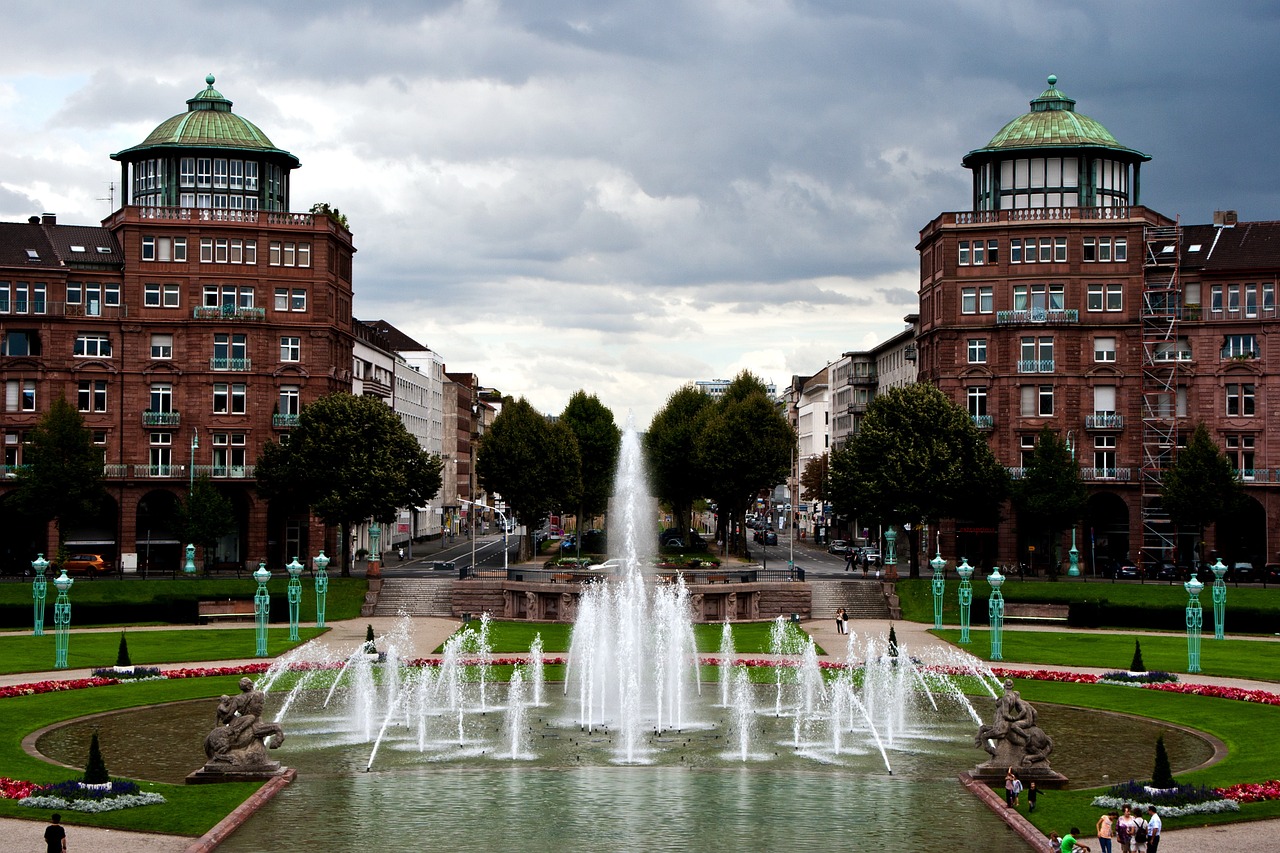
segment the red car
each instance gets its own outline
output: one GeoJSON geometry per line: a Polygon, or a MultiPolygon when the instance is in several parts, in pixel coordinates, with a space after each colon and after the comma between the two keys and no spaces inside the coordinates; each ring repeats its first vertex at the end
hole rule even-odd
{"type": "Polygon", "coordinates": [[[101,555],[93,554],[76,553],[69,556],[64,560],[62,565],[68,575],[82,574],[87,575],[105,575],[112,571],[112,564],[101,555]]]}

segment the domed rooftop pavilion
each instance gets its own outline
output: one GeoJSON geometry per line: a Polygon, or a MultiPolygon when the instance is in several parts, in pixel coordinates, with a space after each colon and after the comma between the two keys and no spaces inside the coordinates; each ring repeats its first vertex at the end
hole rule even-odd
{"type": "Polygon", "coordinates": [[[232,103],[213,87],[216,78],[211,74],[206,77],[206,88],[187,101],[188,111],[169,118],[156,127],[141,144],[111,155],[122,164],[123,204],[150,207],[173,207],[237,211],[254,210],[283,211],[289,210],[289,173],[301,164],[295,156],[275,146],[256,125],[231,111],[232,103]]]}
{"type": "Polygon", "coordinates": [[[961,162],[973,172],[973,210],[1120,207],[1139,204],[1140,163],[1150,160],[1150,156],[1121,145],[1101,123],[1075,111],[1075,101],[1056,88],[1057,76],[1048,76],[1048,88],[1030,103],[1031,110],[1007,123],[984,147],[969,152],[961,162]]]}

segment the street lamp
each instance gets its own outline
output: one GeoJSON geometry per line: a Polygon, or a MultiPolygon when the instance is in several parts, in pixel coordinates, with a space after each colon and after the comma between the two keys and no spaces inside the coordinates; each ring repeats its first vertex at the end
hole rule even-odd
{"type": "Polygon", "coordinates": [[[317,606],[317,618],[316,627],[325,628],[325,608],[328,582],[327,569],[330,560],[322,550],[314,560],[315,574],[315,586],[317,606]]]}
{"type": "Polygon", "coordinates": [[[257,589],[254,597],[257,647],[255,654],[259,657],[267,657],[267,627],[270,609],[270,599],[267,590],[267,582],[271,579],[271,574],[267,568],[264,561],[260,561],[259,567],[253,574],[253,578],[257,585],[257,589]]]}
{"type": "Polygon", "coordinates": [[[932,585],[934,609],[934,629],[942,629],[943,598],[945,591],[945,563],[940,553],[940,531],[938,537],[937,553],[934,559],[930,561],[933,572],[932,585]]]}
{"type": "Polygon", "coordinates": [[[183,568],[183,572],[190,577],[196,574],[197,568],[194,562],[194,557],[196,549],[194,544],[188,544],[185,549],[186,559],[183,568]]]}
{"type": "Polygon", "coordinates": [[[45,609],[47,588],[46,572],[50,562],[43,558],[43,553],[39,553],[36,561],[31,563],[34,572],[33,587],[34,625],[33,636],[44,636],[45,609]]]}
{"type": "Polygon", "coordinates": [[[1004,601],[1000,588],[1005,579],[1000,573],[997,566],[987,580],[993,590],[989,599],[989,612],[991,652],[990,659],[994,661],[1003,660],[1002,653],[1002,637],[1004,610],[1004,601]]]}
{"type": "MultiPolygon", "coordinates": [[[[474,517],[477,509],[490,510],[498,514],[500,518],[503,532],[502,537],[504,561],[503,565],[504,575],[508,568],[508,547],[507,530],[508,526],[506,513],[496,507],[491,507],[464,499],[458,498],[461,502],[467,504],[471,507],[469,514],[474,517]]],[[[472,572],[475,568],[475,541],[473,536],[472,543],[472,572]]]]}
{"type": "Polygon", "coordinates": [[[194,485],[194,465],[195,451],[199,448],[198,435],[198,431],[194,430],[193,431],[190,447],[189,488],[189,501],[193,493],[194,485]]]}
{"type": "Polygon", "coordinates": [[[1202,622],[1202,610],[1198,597],[1204,585],[1194,576],[1183,585],[1190,598],[1186,607],[1186,626],[1188,649],[1188,673],[1197,673],[1201,672],[1200,663],[1200,646],[1202,622]]]}
{"type": "Polygon", "coordinates": [[[1214,564],[1210,567],[1215,577],[1212,590],[1212,599],[1214,607],[1215,628],[1214,639],[1223,639],[1225,628],[1225,605],[1227,593],[1224,576],[1228,568],[1219,557],[1214,564]]]}
{"type": "Polygon", "coordinates": [[[59,577],[53,581],[58,591],[54,609],[55,627],[55,669],[64,669],[68,668],[67,657],[69,641],[69,631],[71,607],[68,593],[74,581],[68,577],[64,566],[59,577]]]}
{"type": "Polygon", "coordinates": [[[289,575],[287,590],[287,596],[289,607],[290,627],[289,640],[295,642],[299,640],[298,628],[300,604],[302,593],[302,587],[300,575],[304,567],[296,557],[285,567],[289,575]]]}
{"type": "Polygon", "coordinates": [[[959,594],[960,621],[961,627],[960,644],[968,644],[970,640],[970,611],[973,593],[970,579],[974,570],[968,563],[966,558],[962,558],[961,564],[957,567],[957,572],[960,577],[959,594]]]}
{"type": "MultiPolygon", "coordinates": [[[[1076,533],[1076,523],[1073,519],[1072,526],[1072,546],[1069,552],[1070,565],[1067,573],[1069,577],[1079,577],[1081,573],[1079,566],[1079,552],[1077,548],[1076,533]]],[[[1071,452],[1072,464],[1073,470],[1075,467],[1076,451],[1074,437],[1074,431],[1070,430],[1067,434],[1067,441],[1071,452]]]]}
{"type": "Polygon", "coordinates": [[[896,577],[897,573],[896,566],[897,559],[896,552],[896,544],[897,532],[891,525],[884,533],[886,544],[886,553],[884,561],[885,569],[885,577],[896,577]]]}

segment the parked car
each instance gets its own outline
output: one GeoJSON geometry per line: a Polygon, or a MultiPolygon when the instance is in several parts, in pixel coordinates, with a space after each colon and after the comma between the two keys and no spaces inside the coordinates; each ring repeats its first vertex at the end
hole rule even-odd
{"type": "Polygon", "coordinates": [[[1252,562],[1244,561],[1237,561],[1232,564],[1228,576],[1229,579],[1236,583],[1247,583],[1255,580],[1255,570],[1252,562]]]}
{"type": "Polygon", "coordinates": [[[1177,565],[1171,560],[1156,560],[1149,563],[1145,568],[1146,576],[1160,580],[1175,580],[1179,578],[1180,571],[1177,565]]]}
{"type": "Polygon", "coordinates": [[[1144,570],[1140,567],[1130,562],[1123,562],[1116,567],[1114,577],[1117,579],[1142,579],[1144,570]]]}
{"type": "Polygon", "coordinates": [[[83,574],[88,575],[103,575],[112,571],[112,564],[100,554],[75,553],[70,555],[63,561],[62,566],[69,575],[83,574]]]}
{"type": "Polygon", "coordinates": [[[771,529],[766,531],[763,531],[761,540],[763,545],[770,546],[776,546],[778,543],[777,533],[771,529]]]}
{"type": "Polygon", "coordinates": [[[1265,565],[1262,572],[1262,581],[1264,584],[1275,583],[1280,583],[1280,563],[1271,563],[1265,565]]]}
{"type": "Polygon", "coordinates": [[[683,534],[676,527],[663,530],[659,537],[659,541],[662,546],[682,549],[687,547],[692,550],[705,550],[707,546],[706,540],[694,530],[690,529],[687,533],[683,534]]]}
{"type": "Polygon", "coordinates": [[[1096,574],[1109,579],[1116,577],[1116,573],[1120,563],[1114,558],[1105,555],[1095,558],[1094,567],[1096,574]]]}
{"type": "Polygon", "coordinates": [[[828,553],[836,555],[846,555],[852,550],[852,546],[845,540],[837,539],[832,541],[828,547],[828,553]]]}
{"type": "Polygon", "coordinates": [[[561,550],[564,551],[574,550],[576,547],[576,538],[574,534],[568,534],[561,539],[560,546],[561,550]]]}
{"type": "Polygon", "coordinates": [[[616,573],[622,570],[623,562],[620,558],[611,558],[602,563],[587,565],[588,571],[599,571],[603,573],[616,573]]]}

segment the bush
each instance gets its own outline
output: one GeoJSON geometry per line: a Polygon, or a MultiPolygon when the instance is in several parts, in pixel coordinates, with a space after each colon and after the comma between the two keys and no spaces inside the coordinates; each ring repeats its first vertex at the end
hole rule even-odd
{"type": "Polygon", "coordinates": [[[115,666],[120,667],[128,667],[132,665],[129,654],[125,632],[122,630],[115,666]]]}
{"type": "Polygon", "coordinates": [[[1155,757],[1151,784],[1152,788],[1167,789],[1178,787],[1172,775],[1169,759],[1162,734],[1156,740],[1155,757]]]}
{"type": "Polygon", "coordinates": [[[97,785],[111,782],[109,774],[100,750],[98,733],[95,731],[92,735],[88,758],[83,779],[83,783],[97,785]]]}
{"type": "Polygon", "coordinates": [[[1143,662],[1140,644],[1139,640],[1135,639],[1135,650],[1129,670],[1131,672],[1145,672],[1146,668],[1143,662]]]}

